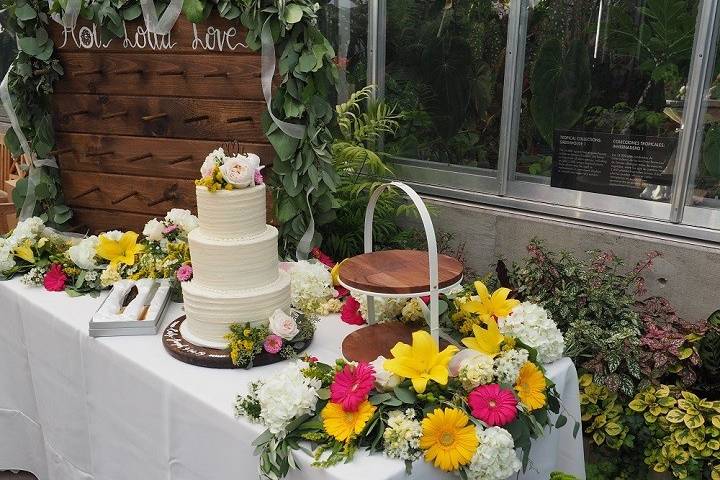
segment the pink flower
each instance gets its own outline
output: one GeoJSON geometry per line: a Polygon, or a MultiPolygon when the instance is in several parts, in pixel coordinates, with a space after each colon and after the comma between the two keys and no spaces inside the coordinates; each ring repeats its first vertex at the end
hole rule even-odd
{"type": "Polygon", "coordinates": [[[330,257],[319,249],[319,247],[314,247],[311,251],[311,255],[321,263],[329,268],[333,268],[336,264],[330,257]]]}
{"type": "Polygon", "coordinates": [[[421,296],[420,299],[427,305],[429,305],[430,301],[430,296],[428,295],[426,296],[421,296]]]}
{"type": "Polygon", "coordinates": [[[49,270],[45,275],[44,280],[44,286],[47,291],[63,291],[68,278],[60,264],[52,264],[49,270]]]}
{"type": "Polygon", "coordinates": [[[360,304],[353,296],[348,296],[341,310],[340,315],[343,322],[353,325],[361,325],[365,324],[365,321],[360,313],[360,304]]]}
{"type": "Polygon", "coordinates": [[[176,278],[181,282],[186,282],[192,279],[193,273],[192,266],[188,264],[184,264],[177,270],[176,274],[176,278]]]}
{"type": "Polygon", "coordinates": [[[265,340],[263,345],[265,350],[269,353],[273,354],[277,354],[282,348],[283,344],[283,339],[277,335],[271,334],[265,340]]]}
{"type": "Polygon", "coordinates": [[[480,386],[473,390],[468,397],[468,403],[471,409],[472,415],[476,418],[484,422],[489,426],[503,426],[508,424],[515,420],[517,416],[517,400],[511,390],[503,389],[497,384],[489,384],[480,386]]]}
{"type": "Polygon", "coordinates": [[[168,235],[177,230],[178,226],[174,224],[170,224],[164,228],[162,233],[165,235],[168,235]]]}
{"type": "Polygon", "coordinates": [[[335,297],[338,298],[343,298],[349,295],[349,293],[350,293],[348,289],[342,286],[335,286],[334,288],[336,292],[335,297]]]}
{"type": "Polygon", "coordinates": [[[254,174],[254,183],[255,185],[259,185],[264,184],[264,179],[262,173],[260,169],[257,169],[254,174]]]}
{"type": "Polygon", "coordinates": [[[375,372],[372,366],[365,362],[361,362],[356,366],[348,364],[340,371],[336,373],[333,382],[330,387],[331,399],[332,402],[341,404],[344,411],[349,412],[356,412],[361,403],[365,401],[375,382],[375,372]]]}

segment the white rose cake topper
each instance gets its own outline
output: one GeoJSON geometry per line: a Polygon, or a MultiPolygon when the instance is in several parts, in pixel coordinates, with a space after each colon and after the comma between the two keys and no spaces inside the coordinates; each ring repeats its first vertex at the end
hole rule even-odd
{"type": "Polygon", "coordinates": [[[197,185],[207,187],[209,191],[242,189],[265,183],[261,172],[264,167],[260,164],[260,157],[254,153],[240,154],[228,156],[222,147],[208,154],[200,169],[202,178],[196,181],[197,185]]]}

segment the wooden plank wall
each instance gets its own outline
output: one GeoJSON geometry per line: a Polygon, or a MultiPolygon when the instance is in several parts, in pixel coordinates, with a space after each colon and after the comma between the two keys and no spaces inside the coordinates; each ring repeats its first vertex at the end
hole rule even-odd
{"type": "Polygon", "coordinates": [[[271,163],[274,153],[261,130],[260,119],[265,106],[260,83],[260,57],[242,45],[246,33],[236,24],[212,16],[206,24],[193,25],[181,17],[168,36],[149,35],[140,22],[127,23],[125,38],[102,43],[97,28],[81,20],[73,31],[65,31],[56,23],[51,33],[66,73],[57,84],[52,102],[57,141],[56,153],[60,166],[66,202],[75,209],[76,224],[93,232],[116,228],[140,230],[148,218],[164,215],[170,208],[187,208],[195,211],[194,179],[199,176],[199,168],[207,154],[225,142],[238,142],[244,151],[259,153],[264,165],[271,163]]]}

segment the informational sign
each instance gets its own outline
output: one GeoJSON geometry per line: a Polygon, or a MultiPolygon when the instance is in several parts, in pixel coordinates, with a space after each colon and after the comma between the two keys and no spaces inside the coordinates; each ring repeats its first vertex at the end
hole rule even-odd
{"type": "Polygon", "coordinates": [[[647,185],[660,185],[667,186],[672,183],[672,171],[668,171],[668,164],[673,156],[677,142],[676,138],[558,130],[555,131],[551,185],[555,187],[621,196],[637,198],[647,185]]]}

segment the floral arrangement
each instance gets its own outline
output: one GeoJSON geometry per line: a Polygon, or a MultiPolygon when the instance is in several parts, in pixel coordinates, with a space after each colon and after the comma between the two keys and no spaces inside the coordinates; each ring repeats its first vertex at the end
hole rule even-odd
{"type": "Polygon", "coordinates": [[[28,286],[44,287],[47,291],[64,291],[73,296],[85,294],[96,295],[122,278],[138,279],[143,278],[171,278],[176,285],[191,278],[192,270],[187,242],[187,234],[198,226],[198,219],[187,210],[173,209],[161,220],[153,219],[146,224],[142,236],[135,232],[111,231],[83,238],[68,237],[46,227],[40,218],[34,217],[21,222],[9,235],[0,238],[0,278],[7,279],[19,274],[23,274],[21,281],[28,286]]]}
{"type": "MultiPolygon", "coordinates": [[[[236,413],[264,425],[267,429],[254,443],[260,456],[260,472],[267,479],[283,478],[296,465],[292,451],[301,448],[299,442],[308,442],[313,446],[314,466],[324,467],[351,460],[358,449],[384,453],[388,457],[403,460],[409,472],[414,461],[423,459],[443,471],[454,472],[467,479],[502,480],[527,467],[531,440],[542,436],[546,427],[561,427],[567,423],[555,387],[545,375],[536,350],[517,338],[501,333],[495,316],[491,314],[473,328],[473,335],[462,339],[465,349],[451,345],[441,349],[425,330],[414,331],[411,344],[399,343],[391,350],[391,359],[379,358],[371,363],[350,363],[339,359],[334,366],[311,359],[298,360],[279,375],[253,383],[246,395],[239,396],[236,403],[236,413]],[[522,452],[521,459],[516,455],[516,448],[522,452]]],[[[513,302],[495,304],[509,313],[513,302]]]]}
{"type": "Polygon", "coordinates": [[[302,260],[292,265],[289,272],[291,284],[292,305],[304,312],[322,315],[326,315],[339,312],[342,306],[340,298],[341,292],[333,286],[337,280],[332,277],[337,275],[337,269],[335,265],[331,267],[319,261],[308,261],[302,260]]]}
{"type": "Polygon", "coordinates": [[[196,181],[196,185],[205,187],[210,191],[241,189],[263,184],[264,180],[261,171],[264,167],[260,165],[260,159],[257,155],[252,153],[229,156],[225,153],[223,148],[219,148],[210,153],[206,158],[201,167],[202,178],[196,181]]]}
{"type": "Polygon", "coordinates": [[[297,358],[297,351],[305,347],[312,338],[314,334],[318,318],[313,315],[308,315],[295,311],[290,315],[278,308],[269,319],[269,324],[253,327],[248,324],[235,323],[230,326],[230,332],[226,336],[233,364],[245,368],[251,368],[256,357],[261,354],[279,355],[283,358],[297,358]]]}

